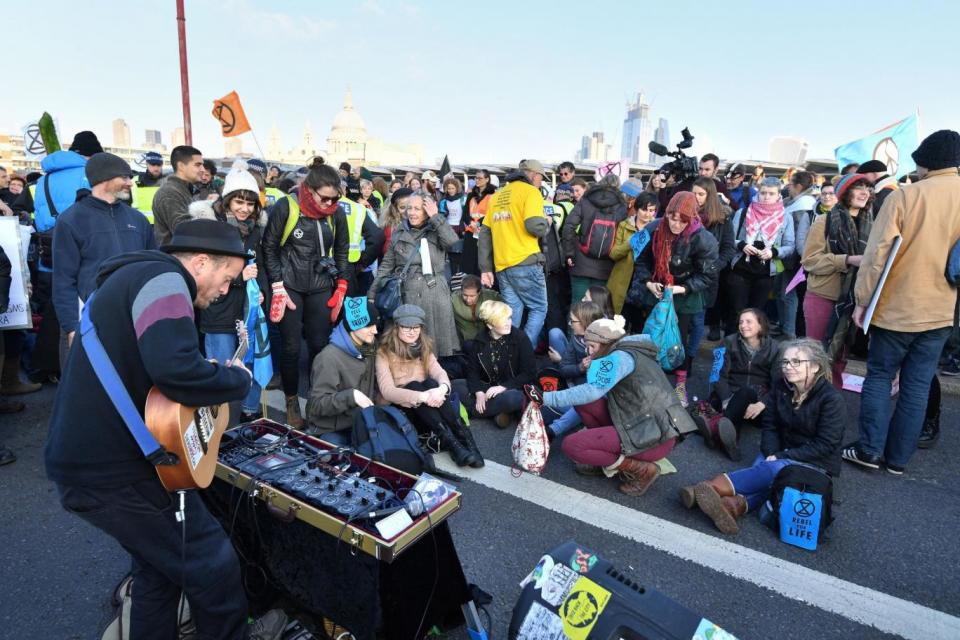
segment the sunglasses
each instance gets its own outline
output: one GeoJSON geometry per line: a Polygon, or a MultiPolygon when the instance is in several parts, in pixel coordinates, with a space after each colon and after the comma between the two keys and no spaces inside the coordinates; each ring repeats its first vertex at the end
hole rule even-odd
{"type": "Polygon", "coordinates": [[[331,204],[339,200],[339,195],[335,196],[323,196],[316,192],[314,192],[315,197],[319,202],[321,204],[331,204]]]}

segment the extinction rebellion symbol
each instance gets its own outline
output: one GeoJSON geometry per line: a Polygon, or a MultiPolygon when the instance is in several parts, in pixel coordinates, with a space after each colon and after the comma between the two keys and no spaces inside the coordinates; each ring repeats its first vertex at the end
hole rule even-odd
{"type": "Polygon", "coordinates": [[[812,517],[816,511],[816,508],[813,502],[808,499],[804,498],[797,501],[794,505],[795,514],[800,517],[807,518],[812,517]]]}
{"type": "Polygon", "coordinates": [[[220,102],[215,106],[213,114],[219,121],[221,124],[223,134],[228,135],[233,132],[236,124],[236,117],[232,109],[227,104],[220,102]]]}
{"type": "Polygon", "coordinates": [[[45,153],[45,149],[40,132],[39,124],[34,123],[28,127],[25,133],[26,137],[25,144],[27,153],[33,155],[41,155],[45,153]]]}

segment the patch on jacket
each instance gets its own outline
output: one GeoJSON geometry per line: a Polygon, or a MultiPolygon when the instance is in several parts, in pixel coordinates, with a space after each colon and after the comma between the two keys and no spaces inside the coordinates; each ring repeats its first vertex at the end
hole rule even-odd
{"type": "Polygon", "coordinates": [[[592,361],[587,372],[587,381],[592,385],[607,392],[616,385],[617,379],[617,373],[619,369],[619,362],[621,354],[615,351],[614,352],[602,358],[592,361]]]}

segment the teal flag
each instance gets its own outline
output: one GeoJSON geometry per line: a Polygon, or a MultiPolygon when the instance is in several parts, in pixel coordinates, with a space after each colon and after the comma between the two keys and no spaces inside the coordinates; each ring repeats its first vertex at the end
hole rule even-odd
{"type": "Polygon", "coordinates": [[[917,114],[914,114],[865,137],[840,146],[835,149],[835,155],[839,169],[851,163],[861,164],[874,159],[882,161],[887,165],[888,173],[899,178],[912,172],[917,168],[910,154],[919,146],[919,123],[917,114]]]}

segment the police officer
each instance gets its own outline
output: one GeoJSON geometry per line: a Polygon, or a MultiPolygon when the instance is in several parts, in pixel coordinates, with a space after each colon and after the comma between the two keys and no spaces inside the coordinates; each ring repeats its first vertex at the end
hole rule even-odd
{"type": "Polygon", "coordinates": [[[153,199],[159,189],[162,180],[163,158],[158,152],[150,151],[143,156],[146,164],[146,171],[138,175],[133,184],[132,195],[132,206],[143,214],[152,225],[154,220],[152,209],[153,199]]]}

